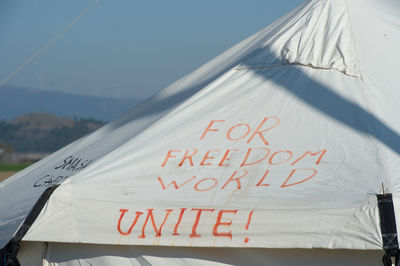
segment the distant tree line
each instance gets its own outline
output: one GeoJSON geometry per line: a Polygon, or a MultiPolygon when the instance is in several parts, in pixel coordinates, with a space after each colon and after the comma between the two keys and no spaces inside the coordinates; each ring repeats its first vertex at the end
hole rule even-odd
{"type": "Polygon", "coordinates": [[[45,127],[32,123],[28,120],[23,122],[15,123],[4,121],[0,121],[0,144],[4,147],[12,147],[15,152],[53,152],[101,127],[105,123],[92,119],[81,119],[75,118],[74,121],[70,120],[68,125],[56,125],[53,127],[49,126],[45,127]]]}

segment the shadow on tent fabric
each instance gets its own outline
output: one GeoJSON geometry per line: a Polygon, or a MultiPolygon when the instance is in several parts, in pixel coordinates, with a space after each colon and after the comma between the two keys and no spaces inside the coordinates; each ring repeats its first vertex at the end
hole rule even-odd
{"type": "MultiPolygon", "coordinates": [[[[363,134],[369,135],[388,147],[388,148],[400,155],[400,135],[383,122],[373,114],[357,104],[350,101],[336,93],[326,86],[311,78],[301,70],[309,66],[289,65],[283,65],[279,67],[289,67],[295,69],[295,74],[290,77],[283,75],[274,75],[269,73],[268,68],[256,68],[249,66],[244,67],[249,68],[257,75],[265,79],[273,82],[316,110],[345,125],[363,134]]],[[[318,70],[321,71],[332,71],[330,70],[318,70]]]]}
{"type": "MultiPolygon", "coordinates": [[[[283,65],[280,67],[296,67],[297,71],[295,77],[290,79],[284,76],[269,75],[268,69],[253,69],[254,73],[281,86],[287,91],[315,109],[359,132],[370,136],[381,142],[394,152],[400,155],[400,135],[388,126],[373,114],[355,103],[348,100],[336,93],[326,86],[311,78],[302,71],[300,66],[283,65]],[[304,84],[304,86],[299,86],[299,83],[304,84]]],[[[252,61],[254,57],[276,58],[276,55],[269,51],[264,47],[245,52],[244,55],[238,55],[231,59],[213,73],[208,72],[207,77],[198,82],[190,82],[190,86],[168,96],[160,99],[157,94],[147,100],[141,104],[130,113],[115,121],[110,126],[111,130],[119,127],[128,122],[134,122],[139,118],[148,117],[149,121],[139,129],[139,133],[143,131],[150,125],[196,94],[221,76],[229,70],[241,64],[246,67],[251,68],[251,65],[246,65],[246,62],[252,61]]],[[[239,53],[247,49],[241,49],[239,53]]]]}
{"type": "Polygon", "coordinates": [[[253,41],[245,41],[248,42],[240,47],[234,47],[212,60],[190,74],[177,81],[178,85],[174,84],[170,85],[176,92],[165,97],[160,95],[165,91],[161,89],[161,93],[157,93],[140,103],[120,117],[102,128],[104,133],[112,131],[128,123],[134,122],[139,119],[148,119],[141,128],[140,127],[136,135],[145,130],[154,123],[173,110],[188,99],[196,94],[230,70],[237,66],[241,62],[259,53],[259,49],[252,49],[253,41]],[[184,86],[182,83],[188,84],[184,86]]]}

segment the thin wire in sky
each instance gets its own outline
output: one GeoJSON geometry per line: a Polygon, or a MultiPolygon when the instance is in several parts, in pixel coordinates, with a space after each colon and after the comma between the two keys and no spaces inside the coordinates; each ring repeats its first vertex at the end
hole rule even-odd
{"type": "Polygon", "coordinates": [[[0,87],[1,87],[12,78],[20,71],[28,65],[39,55],[48,48],[61,36],[71,27],[77,22],[92,9],[98,4],[100,0],[95,0],[91,5],[72,21],[67,25],[51,39],[45,44],[35,53],[22,64],[13,72],[9,75],[0,83],[0,87]]]}

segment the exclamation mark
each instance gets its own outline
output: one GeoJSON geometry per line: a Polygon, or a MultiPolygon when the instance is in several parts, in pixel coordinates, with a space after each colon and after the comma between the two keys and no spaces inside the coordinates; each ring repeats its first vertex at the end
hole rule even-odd
{"type": "MultiPolygon", "coordinates": [[[[252,217],[253,211],[255,210],[252,210],[249,214],[248,218],[245,228],[247,231],[248,229],[249,228],[252,217]]],[[[250,239],[247,237],[244,239],[245,244],[246,243],[248,243],[250,239]]]]}

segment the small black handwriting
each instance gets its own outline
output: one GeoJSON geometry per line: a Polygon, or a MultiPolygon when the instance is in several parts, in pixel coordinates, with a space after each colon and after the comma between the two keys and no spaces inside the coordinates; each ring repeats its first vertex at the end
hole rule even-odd
{"type": "Polygon", "coordinates": [[[48,174],[43,176],[36,181],[33,186],[36,187],[51,187],[51,186],[60,184],[63,181],[69,177],[67,176],[61,176],[63,175],[56,176],[48,174]]]}
{"type": "Polygon", "coordinates": [[[87,167],[93,160],[82,159],[82,158],[71,156],[66,157],[63,162],[59,165],[54,168],[55,169],[59,169],[69,171],[79,171],[87,167]]]}

